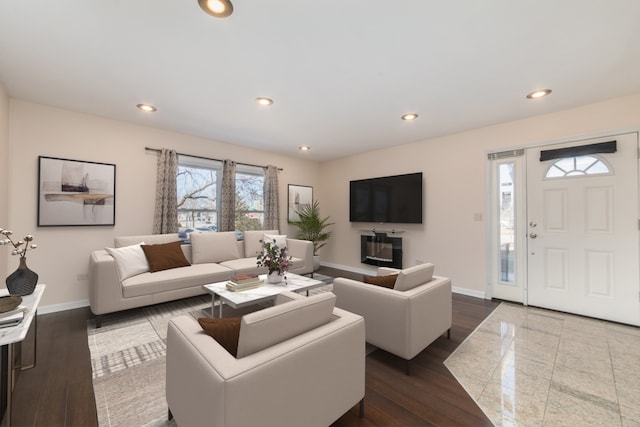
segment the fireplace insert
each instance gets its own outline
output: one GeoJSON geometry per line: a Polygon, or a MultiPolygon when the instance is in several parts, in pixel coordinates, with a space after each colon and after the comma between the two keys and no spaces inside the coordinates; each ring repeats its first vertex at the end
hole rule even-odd
{"type": "Polygon", "coordinates": [[[361,262],[364,263],[381,267],[402,268],[402,238],[396,237],[390,237],[385,233],[376,233],[373,235],[361,235],[361,262]]]}

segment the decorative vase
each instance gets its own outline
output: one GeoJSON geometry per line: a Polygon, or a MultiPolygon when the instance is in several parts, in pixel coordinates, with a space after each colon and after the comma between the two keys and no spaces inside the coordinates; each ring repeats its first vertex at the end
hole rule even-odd
{"type": "Polygon", "coordinates": [[[317,271],[320,267],[321,262],[320,261],[320,256],[318,255],[313,255],[313,271],[317,271]]]}
{"type": "Polygon", "coordinates": [[[283,274],[276,270],[273,271],[269,272],[267,276],[267,282],[271,284],[277,284],[283,281],[283,274]]]}
{"type": "Polygon", "coordinates": [[[22,296],[32,294],[35,288],[38,280],[38,274],[29,269],[26,264],[26,257],[21,257],[18,269],[6,278],[6,285],[10,295],[15,296],[22,296]]]}

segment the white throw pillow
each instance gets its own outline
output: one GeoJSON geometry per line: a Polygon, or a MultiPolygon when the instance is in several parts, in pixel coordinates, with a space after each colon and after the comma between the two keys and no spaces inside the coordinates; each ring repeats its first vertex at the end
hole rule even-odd
{"type": "Polygon", "coordinates": [[[254,258],[262,253],[262,245],[261,241],[264,237],[264,234],[278,234],[280,230],[248,230],[243,232],[244,238],[245,257],[249,258],[253,257],[254,258]]]}
{"type": "Polygon", "coordinates": [[[285,235],[263,234],[263,241],[264,243],[268,242],[272,244],[273,247],[274,240],[279,249],[282,249],[287,247],[287,235],[286,235],[285,235]]]}
{"type": "Polygon", "coordinates": [[[149,265],[146,257],[141,247],[144,242],[134,245],[117,248],[105,248],[106,251],[114,258],[119,276],[121,281],[133,276],[149,271],[149,265]]]}

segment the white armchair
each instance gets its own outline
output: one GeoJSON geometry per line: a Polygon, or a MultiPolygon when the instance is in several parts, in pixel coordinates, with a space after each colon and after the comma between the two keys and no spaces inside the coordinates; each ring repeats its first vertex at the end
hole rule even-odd
{"type": "Polygon", "coordinates": [[[282,427],[306,426],[327,427],[359,402],[362,415],[365,386],[365,347],[364,324],[362,317],[334,307],[335,295],[327,293],[306,297],[287,292],[278,296],[275,306],[242,316],[236,358],[213,338],[205,334],[196,320],[188,316],[176,317],[169,322],[167,340],[166,393],[170,418],[174,416],[179,427],[216,426],[265,426],[282,427]],[[318,326],[314,326],[319,318],[325,318],[318,326]]]}
{"type": "Polygon", "coordinates": [[[377,276],[398,275],[393,289],[344,278],[335,278],[333,284],[333,291],[337,298],[336,306],[364,317],[367,342],[406,360],[406,374],[410,374],[409,361],[445,332],[449,335],[452,322],[452,309],[451,280],[445,277],[433,276],[433,264],[422,264],[402,270],[379,268],[377,276]]]}

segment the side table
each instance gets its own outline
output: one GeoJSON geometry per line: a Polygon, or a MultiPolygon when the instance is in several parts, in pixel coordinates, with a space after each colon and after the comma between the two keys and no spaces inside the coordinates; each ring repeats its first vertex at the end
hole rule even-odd
{"type": "MultiPolygon", "coordinates": [[[[3,414],[3,426],[11,426],[12,396],[13,389],[15,385],[17,371],[28,368],[21,366],[21,361],[16,363],[17,355],[21,355],[21,345],[33,323],[34,331],[34,340],[37,333],[37,309],[45,289],[46,285],[40,283],[36,288],[32,294],[23,296],[21,306],[26,307],[26,312],[22,321],[17,325],[0,329],[0,360],[1,364],[0,379],[0,418],[3,414]]],[[[4,290],[0,290],[0,296],[8,295],[8,291],[4,290]]],[[[34,366],[35,364],[35,351],[36,349],[34,344],[34,366]]]]}

